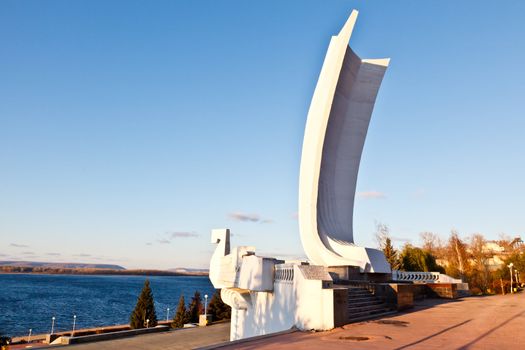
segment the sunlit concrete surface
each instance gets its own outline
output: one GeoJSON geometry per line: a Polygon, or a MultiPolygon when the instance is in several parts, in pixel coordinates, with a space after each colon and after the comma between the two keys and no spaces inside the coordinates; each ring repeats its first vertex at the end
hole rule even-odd
{"type": "Polygon", "coordinates": [[[483,297],[471,297],[454,301],[431,299],[421,302],[410,312],[387,318],[348,325],[331,331],[314,333],[297,332],[220,348],[225,349],[345,349],[495,349],[525,349],[525,293],[512,295],[483,297]]]}
{"type": "Polygon", "coordinates": [[[206,327],[199,327],[179,330],[163,333],[143,335],[127,338],[97,342],[66,346],[54,346],[55,349],[88,350],[118,350],[122,349],[131,350],[183,350],[207,346],[218,343],[224,342],[229,340],[229,334],[230,322],[216,324],[206,327]]]}
{"type": "Polygon", "coordinates": [[[349,43],[359,12],[354,10],[339,33],[331,39],[309,109],[304,136],[300,168],[299,187],[298,219],[302,244],[310,263],[323,266],[358,266],[364,272],[390,273],[390,267],[381,251],[354,245],[353,226],[353,212],[357,178],[361,156],[371,116],[380,85],[389,63],[389,59],[362,59],[350,48],[349,43]]]}

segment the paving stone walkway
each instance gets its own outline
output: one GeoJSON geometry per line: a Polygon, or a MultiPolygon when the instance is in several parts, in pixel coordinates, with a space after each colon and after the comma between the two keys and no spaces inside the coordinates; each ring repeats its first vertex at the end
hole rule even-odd
{"type": "Polygon", "coordinates": [[[142,335],[126,338],[96,342],[83,344],[53,347],[53,349],[76,350],[120,350],[124,349],[129,350],[184,350],[196,348],[229,341],[229,336],[230,322],[226,323],[219,323],[206,327],[199,327],[152,334],[142,335]]]}
{"type": "Polygon", "coordinates": [[[511,295],[482,297],[471,297],[449,302],[437,299],[429,299],[422,302],[410,312],[377,320],[352,324],[327,332],[310,333],[306,332],[297,332],[221,348],[226,349],[313,349],[394,349],[398,350],[407,349],[525,349],[525,293],[511,295]]]}
{"type": "MultiPolygon", "coordinates": [[[[420,302],[412,311],[376,320],[352,324],[326,332],[295,332],[253,341],[221,347],[220,349],[270,349],[274,350],[283,349],[394,349],[398,350],[409,349],[525,349],[525,293],[511,295],[483,297],[471,297],[453,301],[430,299],[420,302]]],[[[68,346],[63,350],[111,350],[116,349],[167,350],[192,349],[226,342],[229,338],[229,322],[210,326],[163,333],[137,336],[129,338],[68,346]]]]}

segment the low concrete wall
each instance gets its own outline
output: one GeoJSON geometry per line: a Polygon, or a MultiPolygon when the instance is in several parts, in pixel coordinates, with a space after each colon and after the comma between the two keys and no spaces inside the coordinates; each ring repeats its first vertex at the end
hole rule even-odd
{"type": "Polygon", "coordinates": [[[414,299],[415,300],[422,300],[428,297],[428,295],[427,288],[425,284],[412,284],[412,288],[414,299]]]}
{"type": "Polygon", "coordinates": [[[414,295],[414,285],[410,284],[388,283],[379,283],[375,285],[375,295],[380,298],[386,303],[395,309],[400,310],[404,310],[413,307],[414,295]]]}
{"type": "Polygon", "coordinates": [[[56,340],[57,339],[61,337],[60,335],[56,334],[47,334],[45,337],[44,343],[49,344],[50,344],[56,340]]]}
{"type": "Polygon", "coordinates": [[[449,299],[454,299],[458,298],[457,285],[453,283],[438,283],[432,284],[428,283],[426,284],[427,292],[428,297],[437,297],[449,299]]]}
{"type": "Polygon", "coordinates": [[[348,323],[348,288],[334,288],[334,327],[339,327],[344,325],[348,323]]]}
{"type": "Polygon", "coordinates": [[[458,292],[458,284],[452,283],[436,283],[414,284],[390,283],[377,283],[375,289],[375,294],[383,299],[387,303],[393,306],[398,310],[403,310],[412,307],[414,300],[420,300],[426,298],[435,298],[456,299],[461,295],[458,292]]]}
{"type": "Polygon", "coordinates": [[[108,333],[100,334],[96,334],[83,336],[73,337],[67,337],[65,336],[61,337],[61,344],[67,345],[72,344],[77,344],[98,341],[106,340],[115,339],[133,336],[142,334],[164,332],[171,329],[167,326],[157,326],[155,327],[120,331],[108,333]]]}
{"type": "Polygon", "coordinates": [[[399,284],[391,284],[391,287],[396,291],[397,297],[397,310],[403,310],[408,309],[413,307],[414,303],[414,290],[413,285],[399,284]]]}

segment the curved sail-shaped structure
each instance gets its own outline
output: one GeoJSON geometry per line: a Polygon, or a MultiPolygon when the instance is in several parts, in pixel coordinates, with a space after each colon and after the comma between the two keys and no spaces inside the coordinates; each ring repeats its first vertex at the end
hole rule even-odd
{"type": "Polygon", "coordinates": [[[358,12],[354,10],[338,35],[332,37],[312,100],[308,114],[304,137],[301,162],[299,192],[299,221],[302,244],[311,263],[326,266],[359,266],[362,272],[390,273],[390,268],[382,252],[375,249],[361,247],[354,245],[353,228],[353,212],[357,178],[360,160],[369,123],[380,84],[389,63],[389,59],[360,59],[348,45],[357,18],[358,12]]]}

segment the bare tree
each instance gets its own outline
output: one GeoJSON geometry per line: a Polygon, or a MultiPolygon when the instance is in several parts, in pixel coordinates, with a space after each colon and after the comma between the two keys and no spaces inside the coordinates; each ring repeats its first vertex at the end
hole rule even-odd
{"type": "Polygon", "coordinates": [[[443,242],[441,238],[436,234],[432,232],[426,231],[420,233],[420,238],[422,242],[422,249],[427,251],[436,257],[441,258],[443,251],[443,242]]]}
{"type": "Polygon", "coordinates": [[[490,281],[489,260],[491,257],[491,252],[487,250],[486,245],[486,241],[483,235],[479,233],[475,233],[470,238],[470,247],[471,258],[473,265],[473,269],[471,278],[470,283],[480,288],[481,292],[485,294],[489,286],[490,281]]]}
{"type": "Polygon", "coordinates": [[[400,265],[398,253],[392,244],[392,240],[390,236],[390,231],[389,227],[385,224],[376,221],[376,227],[375,238],[377,242],[379,247],[383,252],[387,261],[390,265],[391,268],[395,270],[399,269],[400,265]]]}
{"type": "Polygon", "coordinates": [[[500,233],[499,235],[499,239],[497,241],[498,245],[499,245],[503,248],[506,253],[511,253],[513,252],[513,248],[512,243],[513,239],[508,235],[504,233],[500,233]]]}
{"type": "Polygon", "coordinates": [[[376,242],[377,242],[379,249],[383,250],[387,244],[387,239],[391,238],[390,237],[390,231],[389,226],[380,222],[376,222],[375,224],[376,226],[376,230],[374,234],[376,242]]]}
{"type": "Polygon", "coordinates": [[[468,254],[466,244],[461,240],[457,231],[452,229],[448,243],[447,250],[448,259],[447,273],[458,276],[463,280],[465,279],[467,270],[469,266],[468,259],[468,254]]]}

